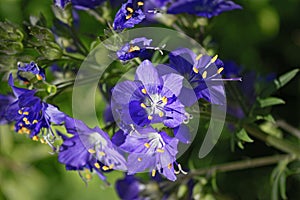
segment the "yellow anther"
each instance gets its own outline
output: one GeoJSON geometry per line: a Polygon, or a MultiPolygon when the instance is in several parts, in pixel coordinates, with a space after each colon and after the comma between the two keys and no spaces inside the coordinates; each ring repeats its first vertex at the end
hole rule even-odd
{"type": "Polygon", "coordinates": [[[27,120],[26,122],[25,120],[25,124],[28,125],[31,123],[27,120]]]}
{"type": "Polygon", "coordinates": [[[88,149],[88,152],[92,154],[96,153],[97,152],[93,149],[88,149]]]}
{"type": "Polygon", "coordinates": [[[142,2],[137,2],[138,7],[139,6],[143,6],[145,4],[142,2]]]}
{"type": "Polygon", "coordinates": [[[144,87],[141,91],[143,94],[147,94],[147,92],[145,88],[144,87]]]}
{"type": "Polygon", "coordinates": [[[167,97],[163,96],[162,99],[162,101],[165,105],[168,101],[167,97]]]}
{"type": "Polygon", "coordinates": [[[199,54],[196,58],[197,61],[200,60],[203,55],[204,54],[199,54]]]}
{"type": "Polygon", "coordinates": [[[134,11],[131,7],[127,7],[126,9],[129,13],[133,13],[134,11]]]}
{"type": "Polygon", "coordinates": [[[168,169],[171,169],[172,167],[172,163],[169,163],[168,165],[168,169]]]}
{"type": "Polygon", "coordinates": [[[100,156],[105,156],[106,155],[105,152],[101,151],[99,153],[100,156]]]}
{"type": "Polygon", "coordinates": [[[109,170],[110,168],[108,166],[104,166],[101,168],[105,171],[109,170]]]}
{"type": "Polygon", "coordinates": [[[132,16],[132,14],[130,14],[126,16],[126,20],[130,19],[132,16]]]}
{"type": "Polygon", "coordinates": [[[152,120],[153,118],[150,114],[148,117],[148,120],[152,120]]]}
{"type": "Polygon", "coordinates": [[[94,166],[98,169],[100,169],[100,167],[99,163],[95,163],[94,166]]]}
{"type": "Polygon", "coordinates": [[[25,116],[23,119],[24,122],[27,122],[28,120],[25,116]]]}
{"type": "Polygon", "coordinates": [[[193,67],[193,71],[198,74],[199,73],[199,69],[195,67],[193,67]]]}
{"type": "Polygon", "coordinates": [[[145,143],[144,145],[146,148],[150,148],[150,144],[149,143],[145,143]]]}
{"type": "Polygon", "coordinates": [[[23,132],[20,128],[18,131],[19,134],[23,134],[23,132]]]}
{"type": "Polygon", "coordinates": [[[23,111],[23,115],[29,115],[29,112],[25,111],[24,113],[23,111]]]}
{"type": "Polygon", "coordinates": [[[225,69],[222,67],[218,69],[217,73],[219,74],[225,69]]]}
{"type": "Polygon", "coordinates": [[[30,130],[25,127],[22,127],[21,129],[22,133],[30,134],[32,132],[30,130]]]}
{"type": "Polygon", "coordinates": [[[155,177],[156,174],[156,170],[154,168],[152,171],[152,177],[155,177]]]}
{"type": "Polygon", "coordinates": [[[42,138],[41,137],[40,141],[43,145],[44,144],[47,142],[42,138]]]}
{"type": "Polygon", "coordinates": [[[146,105],[143,103],[142,103],[139,105],[143,108],[146,108],[146,105]]]}
{"type": "Polygon", "coordinates": [[[142,160],[142,158],[139,157],[138,160],[140,163],[142,160]]]}
{"type": "Polygon", "coordinates": [[[164,112],[160,111],[162,112],[159,112],[159,117],[163,117],[164,116],[164,112]]]}
{"type": "Polygon", "coordinates": [[[35,124],[39,122],[37,120],[33,120],[32,124],[35,124]]]}
{"type": "Polygon", "coordinates": [[[128,49],[129,54],[130,52],[139,51],[140,49],[140,47],[136,46],[131,46],[129,50],[128,49]]]}
{"type": "Polygon", "coordinates": [[[204,71],[202,75],[202,77],[204,80],[207,76],[207,71],[204,71]]]}
{"type": "Polygon", "coordinates": [[[39,141],[39,140],[38,136],[35,136],[31,139],[34,141],[39,141]]]}
{"type": "Polygon", "coordinates": [[[42,80],[43,78],[41,75],[37,74],[36,76],[37,80],[42,80]]]}
{"type": "Polygon", "coordinates": [[[213,63],[218,59],[218,55],[216,55],[211,59],[211,63],[213,63]]]}
{"type": "Polygon", "coordinates": [[[159,148],[158,147],[157,152],[162,153],[164,153],[164,149],[159,148]]]}
{"type": "Polygon", "coordinates": [[[23,114],[22,110],[18,110],[18,112],[20,115],[23,114]]]}

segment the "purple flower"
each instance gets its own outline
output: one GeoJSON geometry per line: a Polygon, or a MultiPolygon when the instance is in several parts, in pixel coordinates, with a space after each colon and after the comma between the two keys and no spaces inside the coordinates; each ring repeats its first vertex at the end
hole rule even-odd
{"type": "Polygon", "coordinates": [[[112,103],[112,108],[115,119],[120,120],[125,124],[135,124],[139,126],[144,126],[153,123],[162,123],[166,126],[172,128],[179,126],[187,118],[184,107],[177,98],[181,90],[183,77],[177,74],[167,74],[160,77],[157,70],[149,60],[144,60],[136,70],[135,81],[126,81],[119,83],[113,88],[112,103]]]}
{"type": "Polygon", "coordinates": [[[232,1],[228,0],[179,0],[172,3],[171,4],[169,8],[168,6],[167,13],[172,14],[186,13],[195,15],[208,18],[219,15],[223,12],[230,11],[235,9],[239,9],[243,8],[241,6],[236,4],[232,1]]]}
{"type": "Polygon", "coordinates": [[[68,117],[65,124],[67,132],[73,136],[69,138],[60,134],[63,138],[64,142],[60,147],[58,161],[66,165],[66,170],[79,170],[88,169],[92,171],[95,170],[100,178],[105,181],[105,177],[102,172],[113,170],[111,169],[126,170],[126,162],[124,158],[115,148],[115,147],[110,140],[109,136],[103,131],[100,128],[96,127],[92,129],[86,126],[82,121],[74,119],[68,117]]]}
{"type": "Polygon", "coordinates": [[[29,82],[29,80],[25,77],[21,75],[25,73],[30,73],[35,75],[38,81],[39,80],[45,80],[45,70],[37,65],[36,63],[32,61],[33,62],[28,63],[24,63],[22,66],[22,63],[19,62],[18,65],[18,70],[17,75],[19,79],[25,82],[29,82]]]}
{"type": "Polygon", "coordinates": [[[119,196],[122,200],[143,200],[143,198],[139,197],[139,194],[141,190],[144,186],[140,181],[140,180],[136,178],[132,175],[126,175],[124,179],[121,179],[116,182],[116,190],[119,196]]]}
{"type": "Polygon", "coordinates": [[[148,39],[144,37],[140,37],[142,38],[136,38],[125,44],[121,49],[117,51],[117,55],[120,60],[122,61],[126,61],[132,59],[136,57],[141,57],[139,58],[145,59],[151,56],[153,54],[149,53],[149,48],[154,49],[150,47],[150,45],[152,41],[152,39],[148,39]]]}
{"type": "Polygon", "coordinates": [[[13,103],[14,99],[14,97],[10,95],[4,95],[0,94],[0,125],[9,123],[5,117],[6,113],[6,110],[8,106],[12,103],[13,103]]]}
{"type": "Polygon", "coordinates": [[[156,174],[156,170],[170,180],[175,181],[176,179],[174,167],[174,163],[176,162],[177,147],[178,143],[178,139],[169,137],[165,132],[159,132],[154,129],[150,127],[146,128],[138,128],[134,129],[129,133],[127,134],[125,139],[123,143],[118,147],[123,150],[129,153],[128,160],[128,174],[131,175],[145,170],[149,170],[154,178],[156,174]]]}
{"type": "Polygon", "coordinates": [[[67,4],[70,3],[72,4],[75,9],[82,10],[91,9],[96,7],[102,4],[105,0],[54,0],[54,4],[59,7],[63,9],[64,9],[67,4]]]}
{"type": "Polygon", "coordinates": [[[184,85],[179,97],[180,101],[185,105],[190,106],[194,104],[198,99],[202,98],[211,103],[220,105],[224,104],[225,97],[225,93],[224,88],[221,83],[225,80],[240,80],[239,78],[227,79],[222,79],[221,74],[224,69],[223,64],[221,60],[217,59],[217,56],[213,57],[206,55],[201,54],[198,56],[192,51],[186,48],[181,48],[173,51],[169,54],[170,62],[170,67],[162,66],[158,67],[159,73],[162,75],[170,72],[171,67],[175,72],[180,74],[185,77],[189,84],[184,84],[184,85]]]}
{"type": "Polygon", "coordinates": [[[16,121],[15,127],[15,131],[21,134],[25,133],[30,134],[30,138],[37,139],[36,135],[38,134],[42,128],[50,129],[50,123],[60,124],[64,122],[66,115],[60,111],[54,106],[46,103],[40,100],[40,98],[35,96],[36,90],[30,90],[22,88],[15,87],[14,84],[12,74],[9,78],[9,83],[14,93],[16,100],[11,104],[7,108],[5,117],[9,121],[16,121]]]}
{"type": "Polygon", "coordinates": [[[143,9],[144,2],[140,0],[128,0],[127,3],[123,4],[119,11],[117,13],[115,17],[113,25],[114,29],[114,30],[118,30],[120,31],[126,28],[131,28],[138,24],[144,20],[146,16],[145,15],[143,9]]]}

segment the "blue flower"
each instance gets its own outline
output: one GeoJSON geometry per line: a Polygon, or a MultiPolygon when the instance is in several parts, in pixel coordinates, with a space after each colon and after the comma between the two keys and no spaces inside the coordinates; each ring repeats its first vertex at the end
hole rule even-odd
{"type": "Polygon", "coordinates": [[[74,119],[67,117],[65,125],[68,133],[73,135],[69,138],[59,133],[62,137],[64,141],[60,148],[59,153],[58,159],[61,163],[65,164],[67,170],[79,170],[88,169],[92,171],[95,170],[100,178],[105,181],[105,175],[104,177],[103,172],[111,171],[113,169],[126,170],[126,162],[124,158],[115,148],[115,147],[110,140],[109,136],[103,131],[100,128],[96,127],[92,129],[86,126],[82,121],[74,119]]]}
{"type": "Polygon", "coordinates": [[[179,0],[171,4],[171,6],[167,8],[167,13],[172,14],[186,13],[195,15],[208,18],[219,15],[223,12],[230,11],[235,9],[239,9],[243,8],[241,6],[236,4],[232,1],[228,0],[179,0]]]}
{"type": "Polygon", "coordinates": [[[70,3],[71,3],[74,8],[79,10],[83,10],[90,9],[94,8],[102,4],[105,0],[54,0],[54,4],[59,7],[63,9],[64,9],[67,4],[70,3]]]}
{"type": "Polygon", "coordinates": [[[119,196],[122,200],[143,200],[143,198],[139,197],[139,194],[143,185],[140,181],[140,180],[136,178],[132,175],[126,175],[124,179],[118,180],[116,183],[116,190],[119,196]]]}
{"type": "Polygon", "coordinates": [[[138,24],[144,20],[146,16],[145,15],[143,9],[144,2],[140,0],[128,0],[127,3],[123,4],[119,11],[117,13],[114,20],[113,26],[114,30],[118,30],[120,31],[126,28],[131,28],[138,24]]]}
{"type": "Polygon", "coordinates": [[[126,137],[124,141],[119,147],[124,151],[129,153],[128,160],[127,159],[128,167],[128,174],[130,175],[147,170],[151,172],[152,177],[154,177],[157,171],[164,176],[170,180],[175,181],[177,173],[174,168],[174,163],[176,163],[176,155],[178,152],[177,147],[178,143],[178,139],[169,137],[165,132],[159,132],[154,129],[150,127],[144,128],[136,128],[130,131],[130,133],[126,134],[126,137]]]}
{"type": "Polygon", "coordinates": [[[9,78],[9,83],[14,93],[16,100],[11,104],[7,108],[5,116],[8,121],[16,121],[15,127],[15,131],[21,134],[25,133],[30,135],[31,139],[38,140],[37,136],[42,128],[50,129],[51,132],[50,127],[51,123],[60,124],[64,122],[66,115],[60,111],[54,106],[50,104],[45,103],[35,96],[36,91],[22,88],[15,87],[14,84],[12,74],[9,78]]]}
{"type": "Polygon", "coordinates": [[[171,67],[175,72],[180,74],[185,77],[188,83],[184,85],[179,97],[180,101],[185,105],[190,106],[194,104],[198,99],[202,98],[209,102],[213,104],[223,105],[225,101],[225,93],[224,88],[222,85],[222,81],[233,80],[240,80],[240,78],[224,79],[220,75],[224,69],[223,64],[221,60],[217,59],[217,56],[213,57],[206,55],[201,54],[198,56],[192,51],[186,48],[181,48],[171,52],[169,55],[170,63],[170,67],[162,66],[158,68],[160,74],[162,75],[170,72],[171,67]]]}
{"type": "Polygon", "coordinates": [[[128,43],[121,47],[121,49],[117,51],[117,55],[120,60],[122,61],[126,61],[132,59],[136,57],[140,57],[142,59],[146,59],[150,57],[153,54],[149,53],[149,48],[154,49],[150,47],[152,40],[153,39],[148,39],[144,37],[140,37],[142,38],[136,38],[132,40],[128,43]]]}
{"type": "Polygon", "coordinates": [[[10,95],[4,95],[0,94],[0,125],[9,123],[5,117],[6,113],[6,110],[8,106],[12,103],[13,103],[14,99],[14,97],[10,95]]]}
{"type": "Polygon", "coordinates": [[[21,64],[19,61],[18,66],[18,70],[17,75],[19,79],[25,82],[29,82],[29,80],[25,77],[21,75],[25,73],[30,73],[36,76],[37,80],[45,80],[45,70],[37,65],[36,63],[32,61],[33,62],[21,64]]]}
{"type": "Polygon", "coordinates": [[[112,109],[118,122],[119,118],[123,123],[128,125],[133,124],[140,126],[144,126],[153,123],[162,123],[166,126],[172,128],[179,126],[187,117],[183,104],[177,98],[181,90],[183,77],[177,74],[167,74],[160,77],[157,70],[149,60],[144,60],[136,70],[135,81],[126,81],[119,83],[113,88],[112,103],[112,109]]]}

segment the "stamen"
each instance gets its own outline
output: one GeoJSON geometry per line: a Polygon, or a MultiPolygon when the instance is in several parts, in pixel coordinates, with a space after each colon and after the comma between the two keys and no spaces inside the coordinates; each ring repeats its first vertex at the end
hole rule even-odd
{"type": "Polygon", "coordinates": [[[39,141],[39,140],[38,136],[35,136],[31,139],[34,141],[39,141]]]}
{"type": "Polygon", "coordinates": [[[145,88],[144,87],[141,91],[143,94],[147,94],[147,92],[145,88]]]}
{"type": "Polygon", "coordinates": [[[101,168],[105,171],[109,170],[110,168],[108,166],[104,166],[101,168]]]}
{"type": "Polygon", "coordinates": [[[200,60],[203,55],[204,54],[199,54],[196,58],[197,61],[200,60]]]}
{"type": "Polygon", "coordinates": [[[211,63],[213,63],[218,59],[218,55],[216,55],[211,59],[211,63]]]}
{"type": "Polygon", "coordinates": [[[142,2],[137,2],[138,7],[139,6],[143,6],[145,4],[142,2]]]}
{"type": "Polygon", "coordinates": [[[146,105],[143,103],[142,103],[139,105],[143,108],[146,108],[146,105]]]}
{"type": "Polygon", "coordinates": [[[33,120],[32,124],[35,124],[39,122],[37,120],[33,120]]]}
{"type": "Polygon", "coordinates": [[[98,169],[100,169],[100,167],[99,163],[95,163],[94,166],[98,169]]]}
{"type": "Polygon", "coordinates": [[[162,97],[162,101],[165,105],[168,101],[168,100],[166,96],[164,96],[162,97]]]}
{"type": "Polygon", "coordinates": [[[146,148],[150,148],[150,144],[149,143],[145,143],[144,145],[146,148]]]}
{"type": "Polygon", "coordinates": [[[130,14],[126,16],[126,20],[130,19],[132,16],[132,14],[130,14]]]}
{"type": "Polygon", "coordinates": [[[18,114],[22,115],[23,114],[22,110],[18,110],[18,114]]]}
{"type": "Polygon", "coordinates": [[[178,163],[178,168],[181,173],[185,175],[188,174],[188,173],[183,170],[180,163],[179,165],[178,163]]]}
{"type": "Polygon", "coordinates": [[[137,51],[140,51],[140,47],[136,46],[131,46],[129,50],[128,49],[129,54],[131,52],[137,51]]]}
{"type": "Polygon", "coordinates": [[[92,179],[92,175],[89,173],[88,172],[85,176],[85,177],[87,180],[91,180],[92,179]]]}
{"type": "Polygon", "coordinates": [[[219,74],[225,69],[222,67],[218,69],[217,73],[219,74]]]}
{"type": "Polygon", "coordinates": [[[23,115],[29,115],[29,112],[25,111],[27,112],[23,112],[23,115]]]}
{"type": "Polygon", "coordinates": [[[207,71],[204,71],[202,75],[202,77],[204,80],[207,76],[207,71]]]}
{"type": "Polygon", "coordinates": [[[156,174],[156,170],[154,168],[152,171],[152,177],[155,177],[156,174]]]}
{"type": "Polygon", "coordinates": [[[138,160],[140,163],[142,160],[142,158],[139,157],[138,160]]]}
{"type": "Polygon", "coordinates": [[[172,167],[172,163],[169,163],[168,165],[168,169],[171,169],[172,167]]]}
{"type": "Polygon", "coordinates": [[[43,145],[44,144],[47,142],[42,138],[41,137],[40,141],[43,145]]]}
{"type": "Polygon", "coordinates": [[[126,9],[129,13],[133,13],[134,11],[131,7],[127,7],[126,9]]]}
{"type": "Polygon", "coordinates": [[[157,152],[162,153],[164,153],[164,149],[159,148],[158,147],[157,152]]]}
{"type": "Polygon", "coordinates": [[[193,71],[197,74],[199,73],[199,69],[195,67],[193,67],[193,71]]]}
{"type": "Polygon", "coordinates": [[[24,122],[27,122],[28,120],[25,116],[23,119],[24,122]]]}
{"type": "Polygon", "coordinates": [[[100,156],[105,156],[106,155],[105,152],[101,151],[99,153],[100,156]]]}
{"type": "Polygon", "coordinates": [[[162,112],[159,112],[159,117],[163,117],[164,116],[164,112],[160,111],[162,112]]]}
{"type": "Polygon", "coordinates": [[[88,152],[92,154],[96,153],[97,152],[93,149],[88,149],[88,152]]]}
{"type": "Polygon", "coordinates": [[[152,120],[153,118],[150,114],[148,117],[148,120],[152,120]]]}
{"type": "Polygon", "coordinates": [[[39,81],[43,79],[43,77],[41,75],[37,74],[36,77],[38,81],[39,79],[39,81]]]}
{"type": "Polygon", "coordinates": [[[114,168],[114,164],[110,164],[112,165],[109,165],[109,169],[113,169],[114,168]]]}

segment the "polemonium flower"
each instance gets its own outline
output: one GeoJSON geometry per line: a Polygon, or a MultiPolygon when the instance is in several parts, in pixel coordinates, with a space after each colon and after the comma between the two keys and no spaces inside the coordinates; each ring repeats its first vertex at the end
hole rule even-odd
{"type": "Polygon", "coordinates": [[[211,103],[216,104],[223,105],[225,98],[225,93],[224,88],[221,83],[224,81],[233,80],[240,80],[240,78],[223,79],[220,75],[224,69],[223,64],[221,60],[217,59],[217,56],[211,57],[207,55],[203,55],[201,54],[197,56],[194,52],[189,49],[185,48],[181,48],[171,52],[169,55],[170,61],[170,66],[166,68],[162,66],[158,68],[160,70],[160,74],[170,73],[170,68],[171,68],[183,76],[184,76],[188,83],[184,85],[179,98],[184,105],[190,106],[194,104],[198,99],[202,98],[211,103]]]}
{"type": "Polygon", "coordinates": [[[214,16],[216,16],[224,12],[229,11],[236,9],[241,9],[242,7],[241,6],[236,4],[232,1],[228,0],[179,0],[171,3],[167,10],[167,13],[172,14],[186,13],[195,15],[203,17],[210,18],[214,16]]]}
{"type": "Polygon", "coordinates": [[[51,131],[50,127],[52,123],[56,124],[60,124],[64,122],[66,116],[63,112],[59,111],[56,107],[50,104],[43,102],[40,98],[35,96],[36,90],[30,90],[14,86],[14,81],[12,75],[10,75],[9,80],[9,84],[11,87],[16,98],[16,100],[11,104],[7,108],[5,116],[8,121],[15,121],[15,131],[21,134],[25,133],[29,135],[33,140],[38,140],[37,136],[42,128],[44,128],[51,131]]]}
{"type": "Polygon", "coordinates": [[[96,7],[102,4],[105,0],[54,0],[54,4],[59,7],[63,9],[64,9],[67,4],[70,3],[71,3],[74,8],[77,9],[82,10],[91,9],[96,7]]]}
{"type": "Polygon", "coordinates": [[[13,103],[14,99],[14,97],[10,95],[4,95],[0,94],[0,125],[5,124],[6,124],[10,121],[7,121],[6,117],[5,119],[6,111],[7,107],[12,103],[13,103]]]}
{"type": "Polygon", "coordinates": [[[144,2],[140,0],[128,0],[126,4],[125,2],[117,13],[114,20],[113,27],[115,30],[119,30],[120,31],[126,28],[131,28],[138,24],[144,20],[146,16],[145,15],[143,9],[144,2]]]}
{"type": "Polygon", "coordinates": [[[112,109],[116,119],[119,119],[126,124],[135,124],[139,126],[144,126],[153,123],[162,123],[166,126],[172,128],[179,126],[187,117],[184,107],[177,97],[180,93],[182,86],[183,77],[177,74],[167,74],[163,76],[159,76],[158,71],[149,60],[144,60],[136,70],[135,81],[126,81],[119,83],[113,88],[112,99],[112,109]]]}
{"type": "Polygon", "coordinates": [[[100,128],[96,127],[92,129],[86,126],[82,121],[74,119],[68,117],[65,124],[67,132],[73,136],[69,138],[61,134],[64,141],[60,148],[58,160],[62,163],[66,165],[66,170],[79,170],[88,169],[92,171],[95,170],[101,179],[105,180],[105,175],[104,177],[103,172],[113,170],[111,169],[126,170],[126,162],[124,158],[115,148],[115,147],[110,140],[109,136],[103,131],[100,128]]]}
{"type": "Polygon", "coordinates": [[[130,133],[127,133],[126,137],[124,141],[119,147],[123,150],[129,153],[128,160],[128,174],[131,175],[139,172],[143,172],[146,170],[150,171],[153,178],[156,174],[156,171],[163,175],[170,180],[175,181],[177,173],[174,168],[174,163],[176,163],[176,155],[178,152],[177,147],[178,143],[178,139],[169,137],[165,132],[159,132],[154,129],[150,127],[144,128],[137,128],[130,131],[130,133]]]}
{"type": "Polygon", "coordinates": [[[136,57],[140,57],[141,59],[145,59],[151,56],[151,54],[149,51],[150,49],[154,49],[155,48],[151,48],[150,45],[152,41],[152,39],[148,39],[144,37],[139,37],[141,38],[136,38],[127,43],[123,46],[122,46],[120,50],[117,51],[117,55],[120,60],[123,61],[127,61],[136,57]]]}
{"type": "Polygon", "coordinates": [[[35,75],[37,80],[45,80],[45,70],[37,65],[36,63],[32,61],[33,62],[21,64],[19,61],[18,66],[18,70],[17,74],[19,79],[25,82],[29,82],[29,81],[25,76],[21,75],[25,73],[30,73],[34,75],[35,75]]]}
{"type": "Polygon", "coordinates": [[[141,198],[140,195],[140,191],[145,187],[144,184],[141,183],[139,179],[136,178],[132,175],[126,175],[124,179],[119,179],[121,180],[116,181],[116,190],[119,196],[122,200],[143,200],[142,196],[141,198]]]}

